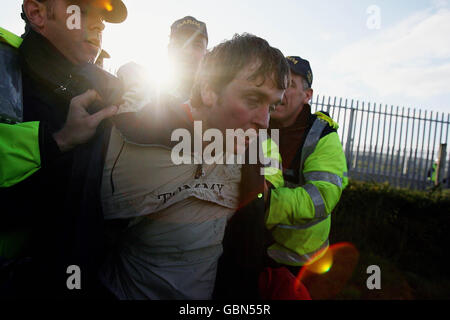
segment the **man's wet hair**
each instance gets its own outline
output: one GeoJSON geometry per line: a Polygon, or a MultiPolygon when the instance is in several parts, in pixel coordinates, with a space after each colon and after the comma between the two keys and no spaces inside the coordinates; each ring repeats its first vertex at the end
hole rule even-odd
{"type": "Polygon", "coordinates": [[[235,34],[232,39],[219,44],[206,54],[199,68],[192,91],[191,100],[192,107],[199,107],[203,105],[201,95],[201,85],[205,82],[210,86],[213,91],[220,95],[221,91],[231,82],[233,81],[239,72],[252,63],[259,63],[259,68],[247,79],[251,81],[258,81],[257,86],[262,86],[267,79],[274,81],[274,85],[279,89],[287,90],[290,80],[290,68],[282,52],[278,49],[271,47],[267,41],[251,34],[245,33],[241,35],[235,34]]]}

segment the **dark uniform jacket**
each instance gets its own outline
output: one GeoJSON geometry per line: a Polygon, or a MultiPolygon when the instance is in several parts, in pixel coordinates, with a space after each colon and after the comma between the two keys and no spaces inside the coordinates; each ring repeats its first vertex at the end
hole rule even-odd
{"type": "Polygon", "coordinates": [[[107,142],[108,130],[104,124],[97,130],[97,134],[91,142],[67,153],[61,154],[52,135],[63,127],[67,117],[71,96],[67,94],[64,89],[70,82],[77,67],[62,56],[53,45],[40,35],[31,30],[26,35],[19,51],[23,85],[23,121],[41,121],[40,144],[43,167],[29,178],[14,186],[0,190],[0,200],[2,204],[0,219],[0,230],[27,232],[29,236],[28,245],[21,258],[27,257],[26,263],[19,263],[14,273],[13,287],[9,293],[10,297],[14,295],[43,298],[86,297],[98,289],[95,284],[96,274],[96,267],[101,256],[102,240],[102,218],[99,194],[103,161],[104,148],[107,142]],[[71,265],[78,265],[81,269],[82,290],[71,291],[67,289],[67,268],[71,265]]]}

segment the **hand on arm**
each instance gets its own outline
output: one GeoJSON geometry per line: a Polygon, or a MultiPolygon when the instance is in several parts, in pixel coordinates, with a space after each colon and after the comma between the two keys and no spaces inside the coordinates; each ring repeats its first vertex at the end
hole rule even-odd
{"type": "Polygon", "coordinates": [[[343,185],[342,180],[344,172],[347,172],[346,161],[344,153],[337,133],[332,133],[322,138],[317,145],[314,152],[307,159],[304,166],[303,171],[306,180],[304,185],[293,188],[279,188],[272,190],[271,199],[271,210],[268,220],[270,225],[283,224],[298,224],[302,222],[314,220],[330,214],[338,202],[342,193],[343,185]]]}
{"type": "Polygon", "coordinates": [[[79,145],[88,142],[94,135],[98,126],[103,120],[115,115],[118,109],[116,106],[111,106],[100,111],[92,115],[87,112],[87,108],[95,102],[100,101],[101,97],[94,90],[88,90],[87,92],[72,99],[69,110],[68,116],[65,125],[61,130],[53,134],[53,136],[59,148],[63,152],[67,152],[79,145]]]}

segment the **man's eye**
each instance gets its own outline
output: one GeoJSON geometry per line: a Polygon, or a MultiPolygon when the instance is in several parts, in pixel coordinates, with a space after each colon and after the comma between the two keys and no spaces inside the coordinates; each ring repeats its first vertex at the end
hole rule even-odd
{"type": "Polygon", "coordinates": [[[253,102],[249,102],[248,105],[250,108],[255,109],[259,106],[257,104],[253,102]]]}
{"type": "Polygon", "coordinates": [[[269,112],[274,112],[276,109],[277,105],[275,104],[271,104],[269,107],[269,112]]]}
{"type": "Polygon", "coordinates": [[[254,108],[258,107],[258,105],[259,101],[254,99],[247,99],[247,104],[252,107],[256,107],[254,108]]]}

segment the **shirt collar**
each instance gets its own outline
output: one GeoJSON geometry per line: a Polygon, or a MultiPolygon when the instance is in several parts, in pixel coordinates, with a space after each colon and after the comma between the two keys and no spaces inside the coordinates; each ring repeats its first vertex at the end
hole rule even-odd
{"type": "Polygon", "coordinates": [[[73,72],[76,66],[63,56],[45,37],[33,30],[30,30],[25,36],[22,44],[19,49],[20,56],[24,72],[36,79],[36,80],[46,82],[53,87],[57,87],[64,84],[73,72]]]}

